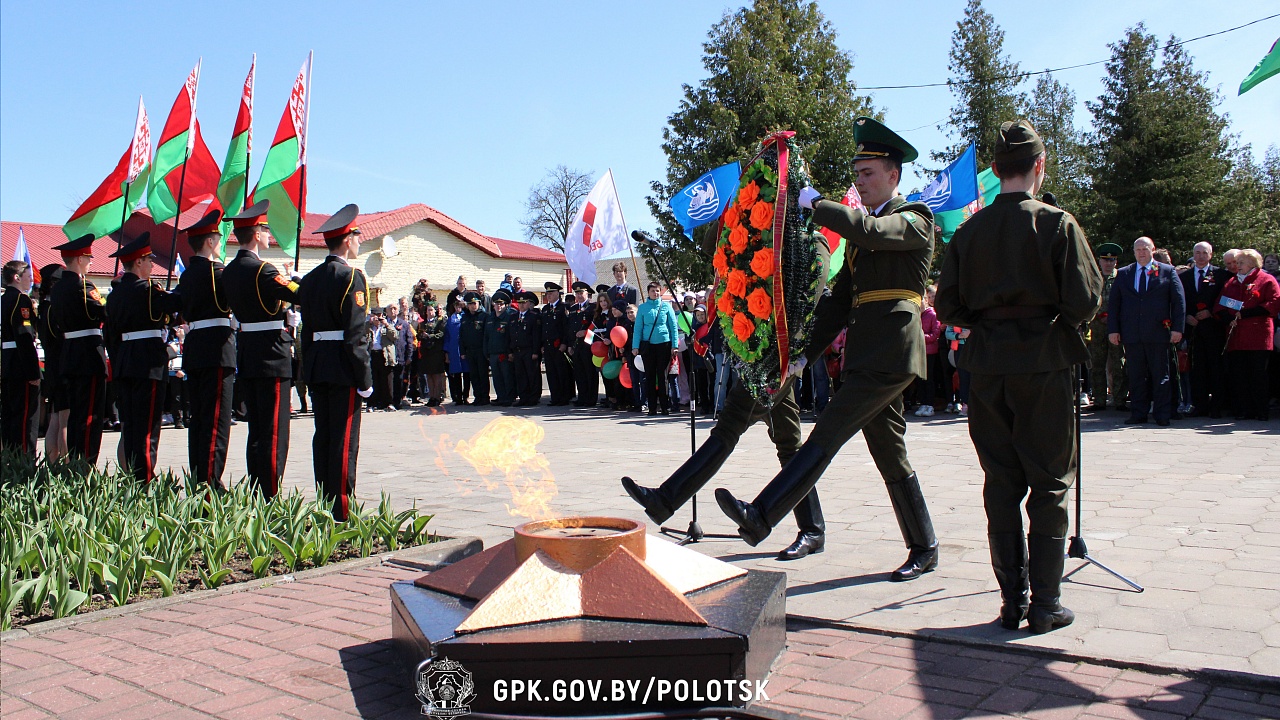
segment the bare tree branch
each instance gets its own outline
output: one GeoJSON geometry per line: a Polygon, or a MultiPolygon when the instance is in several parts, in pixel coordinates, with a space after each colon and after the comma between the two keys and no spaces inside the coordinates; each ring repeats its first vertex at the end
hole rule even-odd
{"type": "Polygon", "coordinates": [[[525,207],[526,215],[521,221],[527,240],[563,252],[566,238],[582,202],[592,188],[592,174],[580,172],[558,164],[554,169],[550,170],[544,179],[531,188],[525,207]]]}

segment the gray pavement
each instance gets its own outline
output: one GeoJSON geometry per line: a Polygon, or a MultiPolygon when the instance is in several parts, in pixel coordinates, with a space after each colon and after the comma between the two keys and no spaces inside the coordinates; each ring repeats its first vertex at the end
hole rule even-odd
{"type": "MultiPolygon", "coordinates": [[[[1123,426],[1120,413],[1087,416],[1084,425],[1085,490],[1084,531],[1092,556],[1147,587],[1137,594],[1101,570],[1070,559],[1063,601],[1078,614],[1075,625],[1040,637],[1002,630],[993,622],[999,602],[989,563],[981,498],[982,477],[963,418],[946,415],[911,420],[907,438],[911,460],[921,479],[943,547],[940,569],[912,583],[889,583],[886,574],[906,557],[886,493],[861,437],[855,437],[834,460],[819,486],[828,523],[827,552],[798,562],[778,563],[773,554],[792,539],[796,528],[787,520],[757,549],[736,540],[708,540],[695,546],[701,551],[745,567],[784,569],[789,573],[788,613],[847,626],[1060,650],[1079,656],[1186,669],[1228,669],[1280,677],[1280,421],[1237,423],[1187,419],[1168,428],[1123,426]]],[[[441,535],[480,535],[488,545],[505,540],[523,519],[508,512],[513,500],[498,471],[484,479],[455,449],[499,417],[529,418],[546,432],[539,446],[557,486],[549,505],[559,515],[605,514],[644,519],[617,484],[621,474],[655,485],[689,455],[689,418],[656,418],[596,410],[459,408],[447,405],[433,414],[424,408],[364,415],[357,495],[373,503],[387,491],[398,506],[416,505],[437,514],[431,526],[441,535]]],[[[763,425],[750,430],[722,472],[700,496],[699,519],[706,533],[733,532],[710,493],[718,485],[750,498],[779,468],[763,425]]],[[[286,484],[313,493],[310,459],[311,418],[294,418],[286,484]]],[[[185,432],[164,428],[159,465],[180,468],[186,459],[185,432]]],[[[233,427],[228,473],[237,479],[243,472],[244,424],[233,427]]],[[[691,516],[687,506],[669,524],[683,529],[691,516]]],[[[701,441],[713,423],[699,419],[696,438],[701,441]]],[[[116,435],[104,437],[104,456],[114,453],[116,435]]]]}

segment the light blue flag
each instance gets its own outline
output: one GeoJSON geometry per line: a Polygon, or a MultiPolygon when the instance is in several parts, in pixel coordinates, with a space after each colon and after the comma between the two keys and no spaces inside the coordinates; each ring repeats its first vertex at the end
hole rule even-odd
{"type": "Polygon", "coordinates": [[[180,277],[186,269],[180,255],[175,255],[174,262],[174,277],[180,277]]]}
{"type": "Polygon", "coordinates": [[[962,209],[979,198],[980,194],[977,173],[976,152],[974,144],[970,144],[963,154],[947,167],[922,191],[908,196],[908,201],[922,201],[936,213],[962,209]]]}
{"type": "Polygon", "coordinates": [[[720,217],[730,201],[736,196],[741,169],[736,161],[704,173],[696,180],[676,193],[669,202],[672,212],[687,234],[694,228],[713,221],[720,217]]]}

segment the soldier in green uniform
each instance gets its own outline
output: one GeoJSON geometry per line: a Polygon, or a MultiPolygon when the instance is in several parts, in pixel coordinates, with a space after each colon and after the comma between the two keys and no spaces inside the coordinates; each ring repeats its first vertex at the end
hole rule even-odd
{"type": "Polygon", "coordinates": [[[1096,248],[1095,253],[1103,280],[1101,310],[1090,320],[1088,342],[1090,361],[1090,381],[1092,396],[1091,410],[1105,410],[1108,406],[1108,394],[1110,404],[1115,410],[1127,411],[1127,378],[1123,345],[1114,345],[1108,341],[1107,323],[1108,319],[1107,304],[1111,288],[1117,274],[1117,260],[1122,251],[1122,247],[1114,243],[1103,243],[1096,248]]]}
{"type": "Polygon", "coordinates": [[[1044,180],[1045,145],[1026,120],[1002,124],[995,148],[993,168],[1002,183],[1002,193],[957,230],[945,258],[935,301],[940,321],[973,329],[957,363],[971,373],[969,431],[985,474],[984,495],[992,564],[1002,595],[1000,622],[1007,629],[1017,629],[1026,616],[1032,632],[1041,633],[1072,623],[1074,615],[1059,603],[1068,527],[1067,498],[1077,460],[1074,430],[1074,367],[1089,357],[1078,327],[1096,314],[1101,302],[1102,278],[1082,230],[1070,214],[1033,198],[1044,180]],[[1026,506],[1030,524],[1024,543],[1021,506],[1030,491],[1026,506]]]}
{"type": "MultiPolygon", "coordinates": [[[[725,489],[716,490],[717,504],[740,527],[739,534],[752,546],[761,542],[778,522],[807,496],[839,449],[860,430],[886,486],[910,556],[890,577],[894,581],[912,580],[937,567],[938,544],[918,479],[907,458],[902,393],[917,378],[926,378],[924,337],[920,330],[920,313],[933,249],[933,214],[924,203],[910,203],[897,192],[902,163],[913,161],[919,154],[908,142],[872,118],[860,117],[855,122],[857,187],[867,210],[853,208],[822,198],[810,187],[800,192],[801,207],[812,207],[814,223],[834,230],[850,242],[846,263],[835,280],[832,300],[849,309],[838,324],[847,324],[849,333],[842,384],[797,454],[751,503],[741,502],[725,489]]],[[[839,327],[815,331],[814,347],[826,347],[839,327]]],[[[804,363],[796,363],[791,372],[802,372],[804,363]]]]}
{"type": "Polygon", "coordinates": [[[491,296],[491,311],[486,318],[483,335],[483,351],[489,365],[497,398],[494,404],[508,408],[516,403],[517,397],[515,378],[515,364],[512,351],[512,340],[519,313],[510,307],[511,295],[504,290],[499,290],[491,296]]]}

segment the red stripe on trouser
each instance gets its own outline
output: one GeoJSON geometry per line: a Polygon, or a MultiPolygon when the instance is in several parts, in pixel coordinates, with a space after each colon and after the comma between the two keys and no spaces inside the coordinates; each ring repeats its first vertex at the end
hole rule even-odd
{"type": "MultiPolygon", "coordinates": [[[[86,454],[89,450],[92,426],[94,421],[94,417],[92,411],[96,405],[97,377],[90,377],[90,391],[88,409],[84,430],[84,440],[83,449],[86,454]]],[[[102,422],[101,418],[99,418],[98,422],[102,422]]]]}
{"type": "Polygon", "coordinates": [[[355,404],[356,392],[354,388],[349,389],[349,400],[344,427],[342,458],[339,470],[340,483],[338,500],[344,518],[348,515],[348,495],[350,443],[351,437],[351,427],[355,411],[355,404]]]}
{"type": "Polygon", "coordinates": [[[151,454],[151,438],[155,420],[156,397],[155,396],[159,381],[150,381],[150,388],[147,424],[143,436],[143,449],[144,469],[147,473],[145,478],[149,483],[153,477],[154,459],[151,454]]]}
{"type": "Polygon", "coordinates": [[[28,452],[34,449],[28,447],[28,441],[30,421],[29,411],[31,395],[30,386],[24,386],[23,405],[21,427],[20,446],[24,452],[28,452]]]}
{"type": "Polygon", "coordinates": [[[274,395],[271,439],[269,447],[270,451],[270,476],[268,480],[270,489],[270,496],[274,497],[278,491],[278,477],[277,470],[280,397],[280,379],[274,379],[274,395]]]}
{"type": "Polygon", "coordinates": [[[209,449],[207,475],[205,479],[209,482],[214,482],[214,471],[217,439],[220,422],[221,396],[224,368],[217,368],[216,373],[215,396],[216,398],[212,417],[211,438],[209,449]]]}

